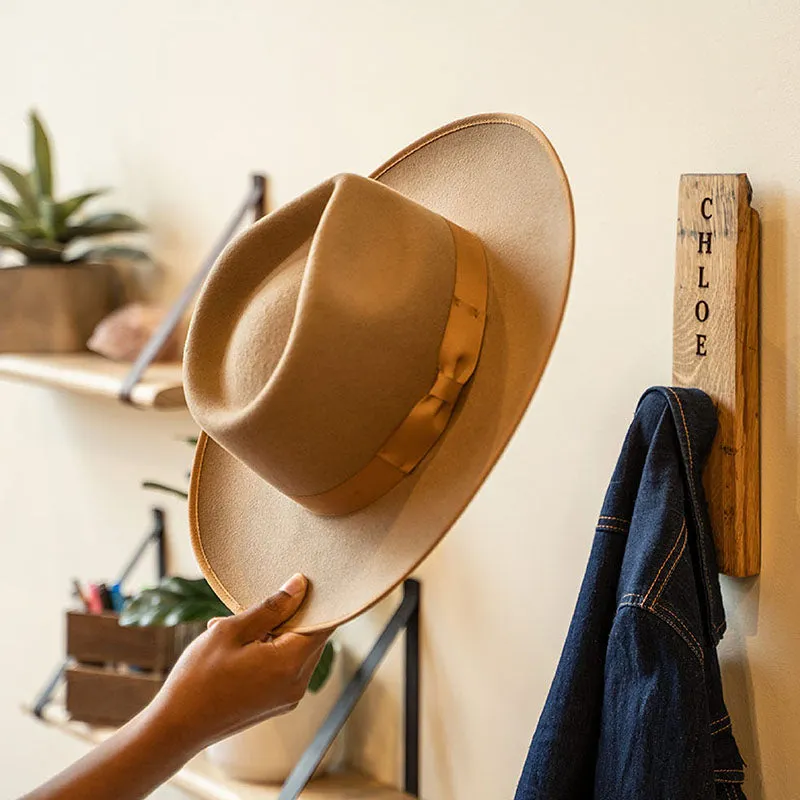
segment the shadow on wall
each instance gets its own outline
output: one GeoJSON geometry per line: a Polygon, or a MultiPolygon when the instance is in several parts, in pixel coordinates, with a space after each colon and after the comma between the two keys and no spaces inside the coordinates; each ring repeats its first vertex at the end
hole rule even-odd
{"type": "Polygon", "coordinates": [[[795,666],[800,656],[800,640],[793,634],[800,589],[795,572],[800,561],[798,461],[800,454],[798,443],[798,346],[797,323],[800,313],[797,280],[793,266],[796,255],[787,238],[787,220],[800,218],[800,199],[790,200],[774,188],[762,195],[761,340],[762,576],[744,580],[722,579],[729,625],[720,655],[727,700],[741,752],[747,764],[745,789],[749,800],[766,800],[765,784],[771,797],[793,796],[791,776],[796,748],[797,707],[795,666]],[[770,753],[769,763],[782,765],[786,775],[763,775],[762,747],[770,753]],[[770,720],[768,728],[758,725],[758,717],[770,720]]]}

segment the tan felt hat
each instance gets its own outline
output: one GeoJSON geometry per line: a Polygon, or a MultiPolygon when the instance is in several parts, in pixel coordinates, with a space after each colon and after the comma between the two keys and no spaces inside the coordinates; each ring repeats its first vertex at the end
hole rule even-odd
{"type": "Polygon", "coordinates": [[[183,361],[188,408],[203,430],[193,464],[189,504],[193,547],[204,574],[224,602],[235,612],[270,595],[295,571],[310,579],[310,595],[288,627],[300,631],[324,629],[347,621],[377,602],[413,571],[455,522],[497,461],[526,410],[553,347],[567,297],[573,258],[573,210],[568,182],[555,151],[540,130],[521,117],[491,113],[454,122],[417,141],[367,177],[338,175],[256,223],[226,248],[198,297],[183,361]]]}

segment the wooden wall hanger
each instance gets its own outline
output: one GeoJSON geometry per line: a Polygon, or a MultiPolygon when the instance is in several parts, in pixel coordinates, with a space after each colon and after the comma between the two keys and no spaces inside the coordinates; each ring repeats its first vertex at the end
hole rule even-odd
{"type": "Polygon", "coordinates": [[[700,388],[712,397],[717,407],[719,427],[705,471],[704,481],[721,573],[741,577],[757,574],[760,569],[759,340],[758,282],[760,241],[759,215],[750,206],[752,190],[746,174],[682,174],[679,189],[673,337],[673,381],[676,385],[700,388]]]}

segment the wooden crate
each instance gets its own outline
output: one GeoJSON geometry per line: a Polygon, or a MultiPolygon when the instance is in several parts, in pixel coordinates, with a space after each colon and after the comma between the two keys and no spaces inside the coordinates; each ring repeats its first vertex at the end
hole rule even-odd
{"type": "Polygon", "coordinates": [[[92,614],[71,610],[67,615],[67,655],[79,662],[92,665],[105,664],[122,664],[155,671],[169,670],[186,647],[206,626],[202,623],[188,623],[170,627],[159,626],[145,627],[123,627],[118,624],[118,615],[114,613],[92,614]]]}
{"type": "Polygon", "coordinates": [[[119,671],[113,668],[93,667],[78,664],[68,668],[66,672],[66,707],[71,719],[95,725],[117,726],[125,723],[145,707],[155,696],[165,680],[165,674],[145,672],[140,673],[119,671]]]}
{"type": "Polygon", "coordinates": [[[205,623],[187,623],[172,627],[121,627],[116,613],[91,614],[71,610],[66,617],[66,654],[75,661],[66,672],[66,707],[73,720],[99,725],[120,725],[132,718],[152,700],[163,683],[168,672],[191,641],[205,629],[205,623]]]}

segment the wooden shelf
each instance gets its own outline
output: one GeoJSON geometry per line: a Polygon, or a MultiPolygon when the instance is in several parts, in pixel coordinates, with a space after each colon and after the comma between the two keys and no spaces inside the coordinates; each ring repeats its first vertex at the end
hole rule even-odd
{"type": "MultiPolygon", "coordinates": [[[[281,786],[248,783],[227,778],[201,753],[170,779],[170,783],[202,800],[277,800],[281,786]]],[[[412,800],[411,796],[395,789],[388,788],[354,772],[343,772],[325,776],[313,781],[302,794],[302,800],[412,800]]],[[[63,707],[53,703],[46,709],[43,721],[54,728],[83,741],[97,745],[113,734],[114,730],[109,728],[97,728],[81,723],[70,721],[63,707]]]]}
{"type": "MultiPolygon", "coordinates": [[[[89,352],[70,354],[0,354],[0,376],[32,382],[80,393],[112,399],[117,399],[124,379],[130,369],[130,364],[112,362],[98,355],[89,352]]],[[[148,368],[142,379],[133,390],[132,399],[134,405],[141,408],[163,410],[185,408],[180,364],[155,364],[148,368]]]]}

